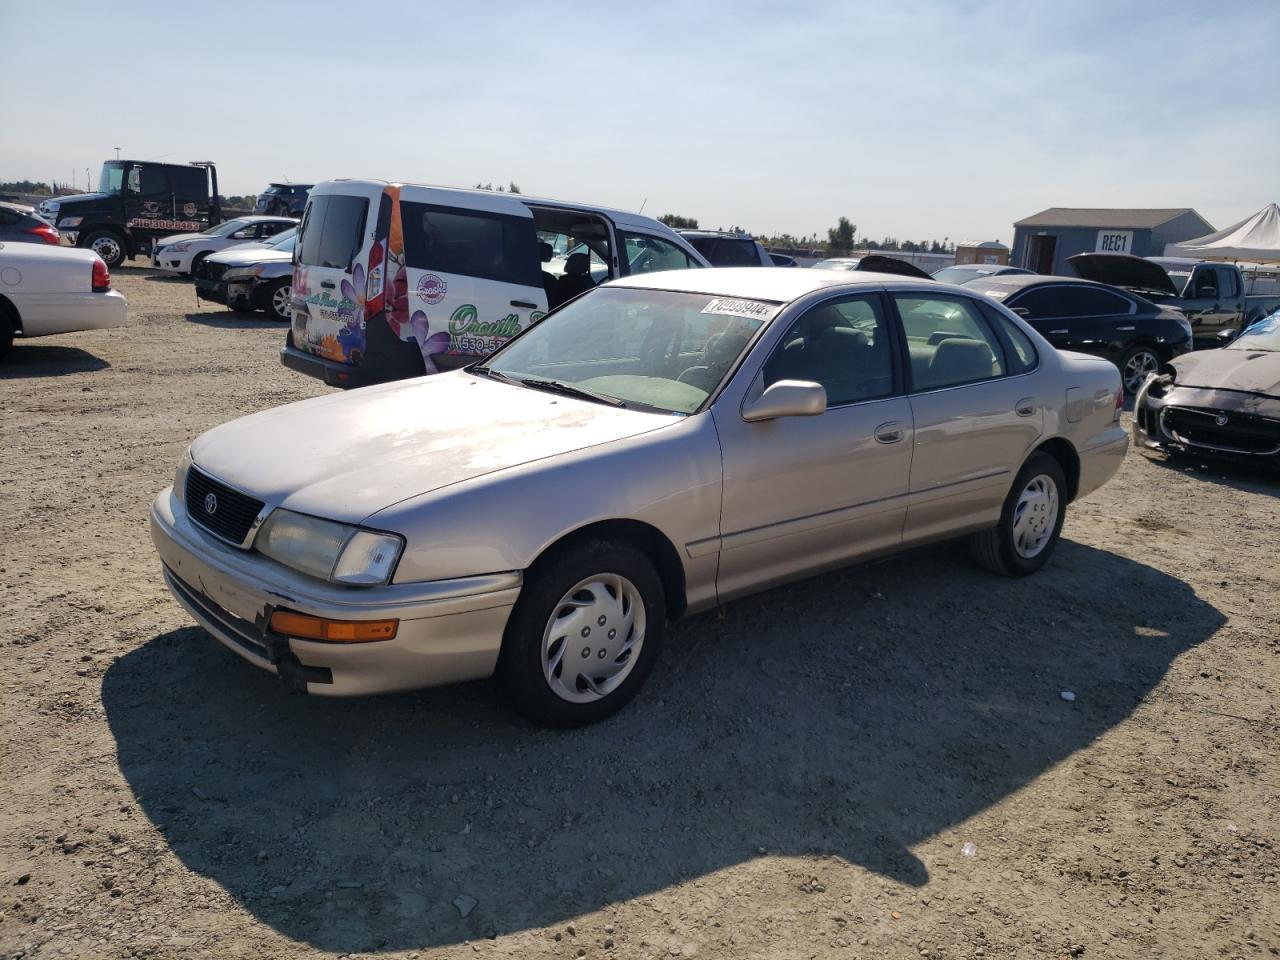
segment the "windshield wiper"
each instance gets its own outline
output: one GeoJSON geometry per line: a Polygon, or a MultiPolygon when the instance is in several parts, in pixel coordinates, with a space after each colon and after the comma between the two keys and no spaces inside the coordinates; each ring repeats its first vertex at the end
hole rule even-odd
{"type": "Polygon", "coordinates": [[[486,366],[474,366],[467,369],[468,372],[474,375],[490,378],[514,385],[520,385],[524,382],[521,378],[514,377],[498,371],[486,366]]]}
{"type": "Polygon", "coordinates": [[[519,378],[517,382],[534,389],[538,389],[622,408],[627,407],[626,402],[618,398],[600,394],[556,380],[533,378],[519,378]]]}

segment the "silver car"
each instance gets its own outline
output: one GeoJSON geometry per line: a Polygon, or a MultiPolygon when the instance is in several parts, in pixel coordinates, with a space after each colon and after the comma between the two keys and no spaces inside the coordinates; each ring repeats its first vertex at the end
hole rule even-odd
{"type": "Polygon", "coordinates": [[[570,726],[602,719],[632,698],[653,667],[671,621],[765,588],[924,542],[968,536],[978,563],[1003,575],[1029,575],[1047,562],[1059,537],[1067,505],[1110,479],[1125,454],[1119,373],[1103,359],[1056,351],[1016,315],[966,289],[883,274],[728,267],[637,275],[613,281],[573,300],[468,369],[303,401],[226,423],[197,438],[151,509],[152,532],[172,594],[208,631],[248,661],[313,694],[356,696],[497,675],[520,711],[546,726],[570,726]]]}

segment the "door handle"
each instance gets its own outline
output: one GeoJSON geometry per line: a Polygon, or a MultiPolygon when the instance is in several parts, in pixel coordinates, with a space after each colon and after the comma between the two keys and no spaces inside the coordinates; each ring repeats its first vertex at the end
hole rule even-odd
{"type": "Polygon", "coordinates": [[[895,421],[882,424],[876,428],[873,434],[876,441],[883,444],[889,444],[899,442],[903,439],[904,433],[901,424],[895,421]]]}
{"type": "Polygon", "coordinates": [[[1023,398],[1017,402],[1014,409],[1016,414],[1023,417],[1028,417],[1034,415],[1036,408],[1035,403],[1033,398],[1023,398]]]}
{"type": "Polygon", "coordinates": [[[322,288],[331,289],[335,288],[335,282],[331,281],[322,281],[320,284],[322,288]]]}
{"type": "Polygon", "coordinates": [[[510,305],[518,308],[537,309],[537,304],[532,302],[520,300],[510,300],[510,305]]]}
{"type": "Polygon", "coordinates": [[[1130,325],[1126,326],[1118,326],[1116,329],[1119,331],[1134,331],[1136,326],[1130,325]]]}

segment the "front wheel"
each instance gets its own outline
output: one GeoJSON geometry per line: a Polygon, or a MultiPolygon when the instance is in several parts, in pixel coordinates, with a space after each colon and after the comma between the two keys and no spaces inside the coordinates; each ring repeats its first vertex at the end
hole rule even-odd
{"type": "Polygon", "coordinates": [[[547,727],[568,728],[600,721],[624,706],[643,685],[660,651],[666,628],[665,593],[653,564],[643,552],[627,544],[591,541],[560,552],[530,572],[507,626],[497,669],[498,678],[517,710],[536,723],[547,727]]]}
{"type": "Polygon", "coordinates": [[[1036,572],[1047,562],[1058,542],[1065,514],[1067,488],[1063,471],[1057,459],[1045,453],[1036,452],[1019,472],[1004,503],[1000,520],[996,527],[972,537],[970,543],[972,554],[979,565],[992,572],[1012,577],[1023,576],[1036,572]]]}
{"type": "Polygon", "coordinates": [[[263,308],[270,318],[283,322],[291,322],[291,280],[283,279],[272,284],[264,293],[262,297],[263,308]]]}
{"type": "Polygon", "coordinates": [[[1160,366],[1159,356],[1151,348],[1144,346],[1136,346],[1127,351],[1122,358],[1119,365],[1125,392],[1130,395],[1136,395],[1149,376],[1158,373],[1160,366]]]}
{"type": "Polygon", "coordinates": [[[92,233],[85,237],[80,246],[90,249],[101,258],[109,269],[114,269],[122,265],[127,257],[124,241],[115,233],[108,230],[100,230],[92,233]]]}

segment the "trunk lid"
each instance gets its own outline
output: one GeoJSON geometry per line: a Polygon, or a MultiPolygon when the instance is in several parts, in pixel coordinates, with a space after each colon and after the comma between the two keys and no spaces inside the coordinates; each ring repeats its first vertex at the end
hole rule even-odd
{"type": "Polygon", "coordinates": [[[1083,279],[1112,285],[1150,296],[1176,298],[1180,294],[1165,269],[1152,261],[1126,254],[1100,253],[1085,253],[1066,258],[1077,275],[1083,279]]]}

